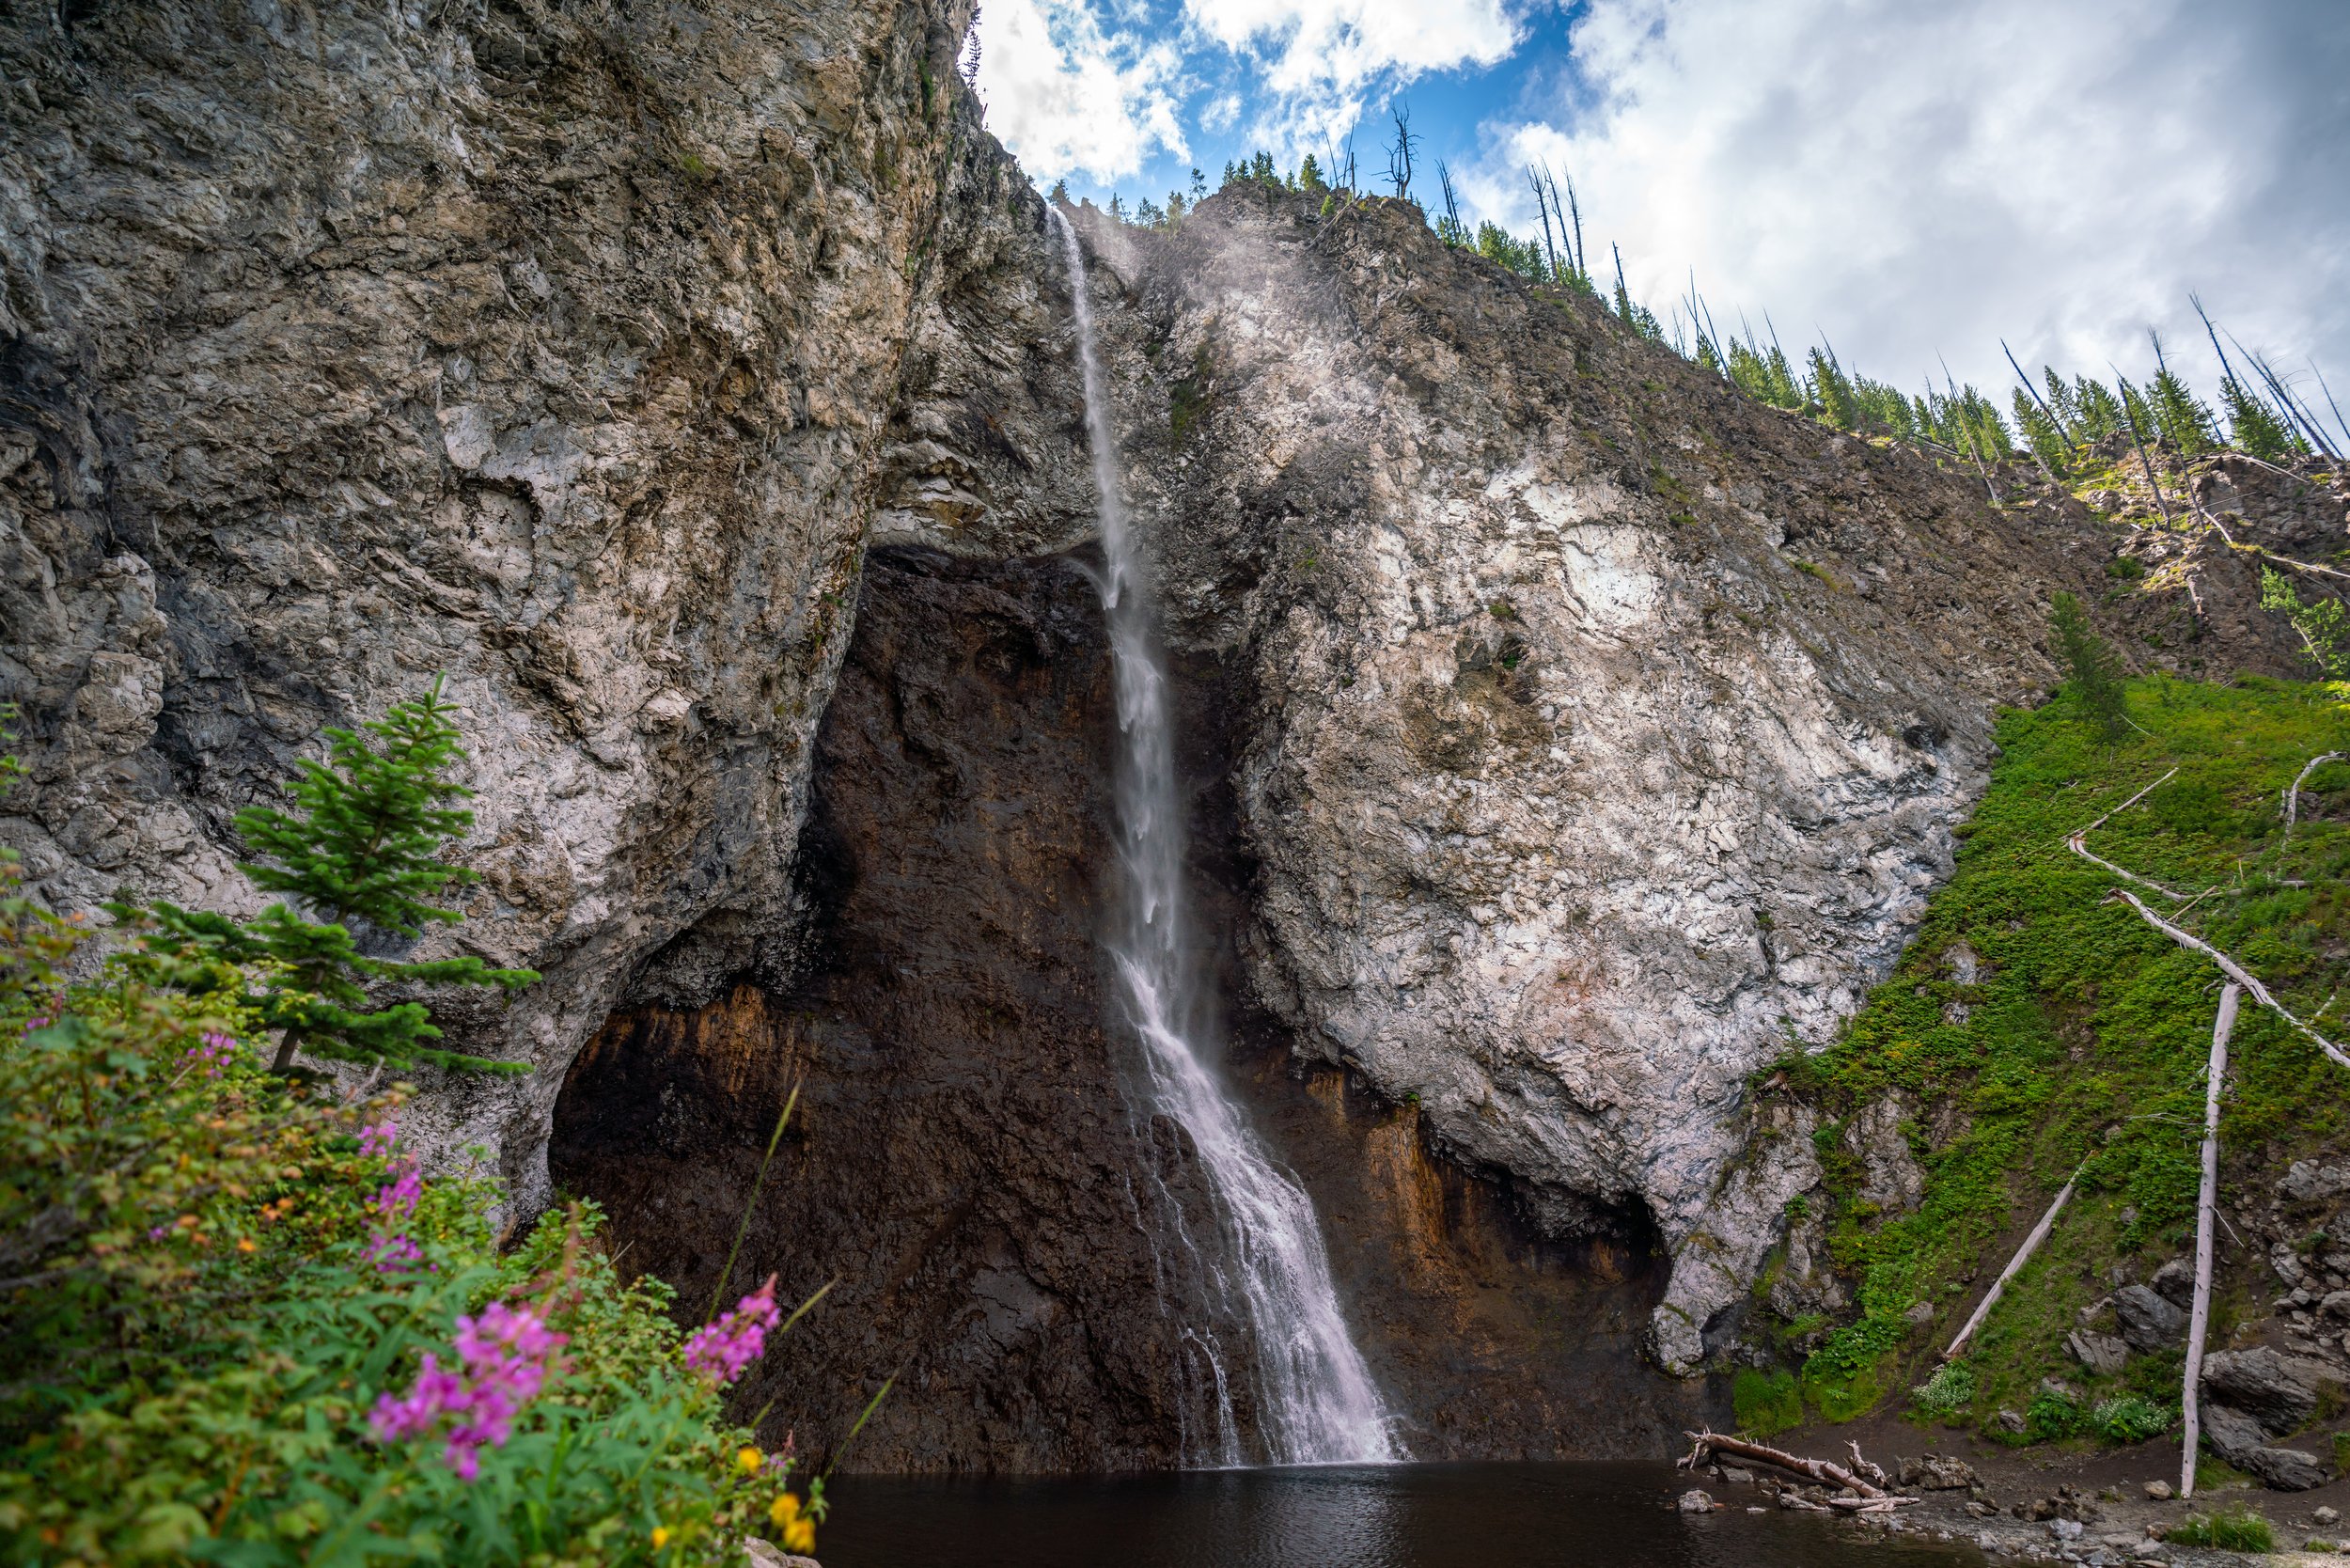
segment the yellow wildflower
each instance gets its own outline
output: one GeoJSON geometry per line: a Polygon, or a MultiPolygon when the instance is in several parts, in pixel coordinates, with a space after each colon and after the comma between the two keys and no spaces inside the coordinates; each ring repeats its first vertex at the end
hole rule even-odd
{"type": "Polygon", "coordinates": [[[760,1450],[753,1446],[745,1446],[739,1450],[736,1458],[739,1468],[746,1475],[756,1473],[761,1466],[763,1457],[760,1450]]]}
{"type": "Polygon", "coordinates": [[[796,1554],[806,1555],[814,1551],[815,1536],[813,1520],[804,1517],[794,1519],[783,1533],[783,1544],[787,1550],[796,1554]]]}
{"type": "Polygon", "coordinates": [[[792,1494],[788,1492],[779,1496],[771,1506],[770,1514],[776,1525],[788,1530],[800,1516],[800,1500],[792,1494]]]}
{"type": "Polygon", "coordinates": [[[650,1533],[651,1545],[657,1550],[666,1546],[673,1532],[666,1527],[655,1527],[650,1533]]]}

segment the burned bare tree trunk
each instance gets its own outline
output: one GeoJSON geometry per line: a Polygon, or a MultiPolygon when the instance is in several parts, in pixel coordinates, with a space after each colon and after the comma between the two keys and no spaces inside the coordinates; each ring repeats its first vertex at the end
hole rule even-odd
{"type": "Polygon", "coordinates": [[[2241,987],[2232,981],[2222,990],[2207,1071],[2205,1130],[2201,1152],[2201,1180],[2198,1205],[2196,1271],[2183,1387],[2184,1436],[2179,1496],[2189,1498],[2193,1494],[2200,1431],[2199,1385],[2209,1319],[2217,1194],[2219,1111],[2230,1038],[2237,1014],[2241,987]]]}
{"type": "Polygon", "coordinates": [[[2059,1192],[2052,1202],[1995,1281],[1992,1287],[1942,1355],[1945,1361],[1955,1359],[2001,1297],[2006,1287],[2047,1237],[2056,1219],[2070,1200],[2078,1175],[2077,1169],[2059,1192]]]}

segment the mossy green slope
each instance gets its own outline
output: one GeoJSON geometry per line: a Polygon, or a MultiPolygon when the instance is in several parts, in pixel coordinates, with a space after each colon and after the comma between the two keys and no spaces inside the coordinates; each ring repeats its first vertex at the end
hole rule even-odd
{"type": "MultiPolygon", "coordinates": [[[[1967,827],[1952,880],[1934,897],[1916,940],[1835,1046],[1782,1061],[1787,1091],[1817,1104],[1834,1262],[1856,1285],[1857,1319],[1832,1329],[1815,1321],[1778,1325],[1784,1350],[1803,1355],[1802,1388],[1816,1414],[1841,1420],[1920,1380],[2030,1221],[2077,1169],[2077,1198],[1978,1335],[1968,1359],[1972,1399],[1944,1403],[1943,1419],[1966,1424],[2030,1405],[2042,1376],[2086,1380],[2060,1343],[2078,1309],[2108,1292],[2114,1263],[2128,1259],[2138,1278],[2191,1243],[2205,1071],[2218,972],[2107,897],[2122,879],[2069,852],[2065,838],[2174,768],[2174,775],[2098,830],[2089,847],[2114,863],[2199,898],[2149,903],[2245,964],[2303,1018],[2325,1011],[2350,967],[2350,916],[2341,877],[2349,856],[2350,766],[2326,764],[2304,782],[2300,824],[2285,833],[2280,793],[2313,755],[2350,746],[2342,686],[2246,680],[2224,687],[2154,677],[2130,682],[2124,739],[2109,744],[2068,691],[2039,710],[2004,715],[1992,785],[1967,827]],[[1903,1129],[1926,1175],[1922,1203],[1910,1213],[1882,1213],[1861,1199],[1861,1166],[1842,1137],[1845,1120],[1889,1092],[1915,1110],[1903,1129]]],[[[2270,1012],[2248,1007],[2236,1029],[2223,1122],[2223,1191],[2343,1133],[2350,1076],[2270,1012]]],[[[2089,1403],[2130,1391],[2175,1403],[2179,1368],[2175,1355],[2135,1357],[2120,1378],[2091,1382],[2089,1403]]],[[[2033,1410],[2033,1436],[2061,1435],[2064,1412],[2033,1410]]],[[[1743,1404],[1767,1408],[1763,1383],[1749,1375],[1743,1404]]]]}

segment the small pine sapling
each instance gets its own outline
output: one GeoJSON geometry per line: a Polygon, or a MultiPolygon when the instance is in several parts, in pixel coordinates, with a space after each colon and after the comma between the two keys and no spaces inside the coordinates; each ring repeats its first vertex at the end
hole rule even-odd
{"type": "Polygon", "coordinates": [[[329,728],[327,762],[305,760],[291,789],[295,810],[248,807],[235,823],[258,860],[239,866],[261,889],[288,897],[246,922],[159,901],[150,908],[111,903],[117,917],[149,928],[137,962],[156,981],[193,992],[240,990],[266,1026],[282,1031],[273,1070],[288,1072],[298,1048],[332,1059],[508,1073],[526,1072],[526,1065],[441,1050],[427,1043],[442,1036],[422,1002],[372,1005],[365,982],[518,989],[540,978],[531,970],[494,968],[470,956],[412,963],[365,951],[361,938],[414,940],[431,924],[458,922],[462,913],[428,901],[478,876],[439,857],[441,850],[471,827],[474,813],[457,803],[472,793],[446,776],[465,756],[438,679],[426,696],[395,704],[362,733],[329,728]]]}
{"type": "Polygon", "coordinates": [[[2072,682],[2084,712],[2101,729],[2108,740],[2120,740],[2129,725],[2125,708],[2123,679],[2112,648],[2094,631],[2076,596],[2060,590],[2053,596],[2051,624],[2059,652],[2070,670],[2072,682]]]}

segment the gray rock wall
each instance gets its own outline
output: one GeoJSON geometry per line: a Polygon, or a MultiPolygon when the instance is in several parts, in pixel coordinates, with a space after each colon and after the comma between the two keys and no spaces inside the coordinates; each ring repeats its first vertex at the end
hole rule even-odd
{"type": "Polygon", "coordinates": [[[1099,284],[1134,301],[1121,325],[1135,500],[1164,544],[1176,640],[1242,670],[1240,811],[1256,860],[1249,978],[1309,1057],[1355,1067],[1390,1098],[1415,1097],[1441,1146],[1469,1168],[1505,1171],[1554,1235],[1606,1229],[1627,1203],[1648,1210],[1675,1259],[1651,1346],[1665,1368],[1693,1372],[1784,1228],[1785,1204],[1819,1178],[1808,1129],[1754,1123],[1745,1085],[1780,1052],[1825,1042],[1905,941],[1987,776],[1992,713],[2053,679],[2038,644],[2049,590],[2084,585],[2105,551],[2079,525],[1990,510],[1979,482],[1753,404],[1585,304],[1541,298],[1478,258],[1446,250],[1410,209],[1241,191],[1209,204],[1172,241],[1123,232],[1104,243],[1099,284]]]}
{"type": "MultiPolygon", "coordinates": [[[[163,0],[136,7],[19,8],[0,24],[0,696],[18,706],[30,780],[1,804],[0,835],[56,906],[86,908],[118,888],[249,908],[229,819],[272,793],[324,725],[354,723],[445,672],[474,746],[481,886],[447,943],[548,976],[515,1000],[448,1011],[460,1044],[532,1063],[522,1080],[434,1082],[415,1114],[442,1149],[487,1144],[525,1208],[544,1200],[551,1105],[574,1053],[621,1006],[700,1007],[743,976],[787,988],[802,965],[789,868],[869,542],[995,560],[1067,549],[1090,528],[1091,500],[1061,274],[1037,199],[951,72],[966,5],[713,2],[694,11],[542,4],[242,7],[163,0]]],[[[1237,190],[1167,236],[1090,225],[1134,502],[1158,541],[1178,651],[1222,672],[1208,754],[1234,756],[1247,986],[1308,1061],[1350,1067],[1465,1169],[1498,1174],[1555,1239],[1592,1238],[1638,1209],[1674,1258],[1652,1348],[1675,1372],[1700,1365],[1817,1167],[1805,1127],[1762,1119],[1744,1085],[1781,1050],[1825,1040],[1904,941],[1986,775],[1992,711],[2050,679],[2037,647],[2049,589],[2091,583],[2110,547],[2077,509],[1990,510],[1976,480],[1747,402],[1673,356],[1437,243],[1415,211],[1237,190]]]]}
{"type": "MultiPolygon", "coordinates": [[[[484,6],[164,4],[14,8],[0,23],[0,698],[16,703],[30,780],[6,800],[0,840],[22,852],[36,889],[59,907],[86,907],[118,888],[249,908],[229,818],[272,792],[325,725],[358,721],[446,672],[473,751],[481,886],[449,943],[548,976],[516,1000],[444,1018],[464,1045],[537,1066],[527,1079],[438,1083],[416,1113],[444,1146],[491,1145],[525,1206],[543,1197],[546,1119],[566,1062],[628,989],[680,996],[771,959],[787,930],[788,864],[803,819],[809,748],[853,617],[862,549],[877,508],[915,510],[907,478],[924,464],[961,476],[962,499],[926,516],[979,538],[997,480],[1066,462],[1077,413],[1059,385],[1041,424],[1022,382],[1040,338],[1034,289],[1042,212],[951,71],[968,4],[713,3],[692,10],[494,0],[484,6]],[[975,320],[1011,346],[982,365],[955,330],[975,320]],[[915,383],[959,382],[901,409],[914,340],[915,383]],[[971,298],[1011,278],[1007,304],[971,298]]],[[[1052,486],[1021,486],[1020,539],[1051,532],[1052,486]]]]}

